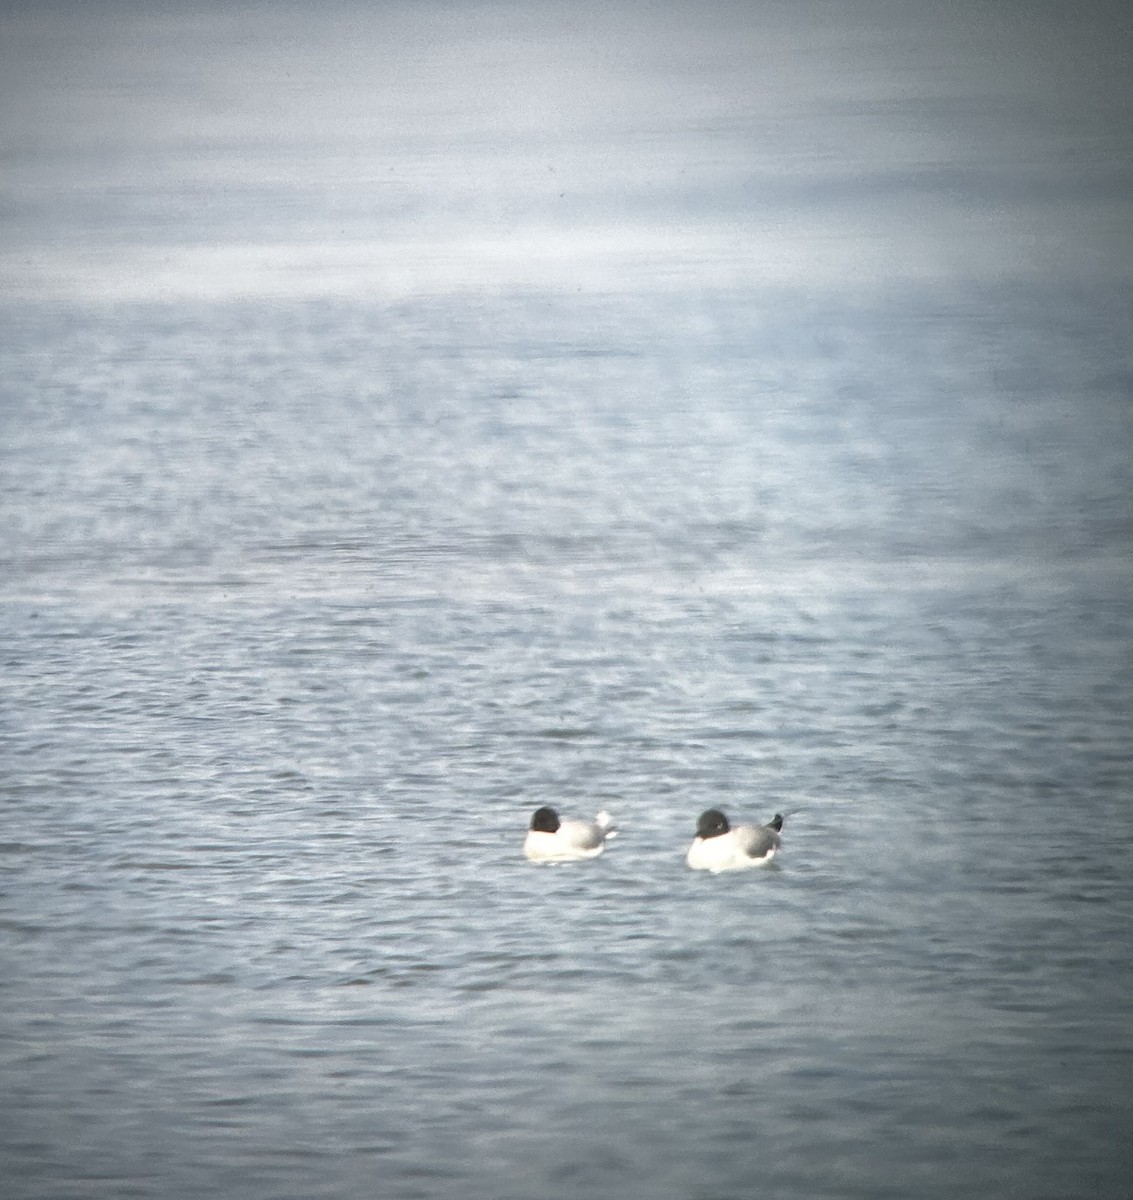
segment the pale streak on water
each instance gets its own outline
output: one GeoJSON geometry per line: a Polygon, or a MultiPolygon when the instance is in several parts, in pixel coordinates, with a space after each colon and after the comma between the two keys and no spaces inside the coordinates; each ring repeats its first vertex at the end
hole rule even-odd
{"type": "MultiPolygon", "coordinates": [[[[295,251],[292,291],[256,255],[253,274],[204,280],[200,245],[241,235],[224,139],[189,154],[168,128],[186,83],[207,67],[215,121],[232,58],[305,94],[312,145],[336,112],[328,62],[361,11],[342,6],[328,27],[283,8],[242,44],[204,8],[128,26],[18,24],[27,99],[56,141],[16,164],[10,196],[41,190],[3,243],[23,300],[4,303],[0,727],[0,1172],[5,1200],[189,1196],[645,1200],[1126,1197],[1130,1178],[1131,632],[1129,281],[1068,279],[1048,260],[1029,278],[937,273],[877,266],[862,286],[758,277],[741,286],[681,239],[676,265],[618,260],[601,288],[533,263],[531,280],[455,286],[453,243],[425,260],[420,291],[318,285],[295,207],[264,205],[264,230],[295,251]],[[30,100],[42,47],[126,82],[91,91],[89,123],[126,155],[94,162],[109,175],[148,146],[199,172],[196,218],[163,233],[152,221],[170,198],[148,174],[130,190],[64,182],[79,152],[30,100]],[[747,818],[788,814],[778,866],[738,877],[702,877],[682,865],[697,813],[710,803],[747,818]],[[533,867],[519,853],[530,810],[613,811],[622,831],[603,858],[575,867],[533,867]],[[153,67],[78,51],[123,45],[122,30],[182,52],[153,67]],[[157,105],[150,139],[101,119],[139,91],[157,105]],[[52,212],[82,219],[89,244],[46,248],[52,212]],[[140,274],[154,245],[176,265],[169,276],[140,274]]],[[[872,111],[879,132],[910,129],[904,101],[977,124],[971,71],[928,71],[934,41],[882,6],[862,5],[828,41],[873,52],[862,72],[822,73],[805,53],[776,68],[789,101],[761,130],[816,154],[778,162],[782,221],[811,186],[831,113],[872,111]]],[[[466,180],[431,143],[484,99],[444,73],[471,46],[468,71],[566,63],[563,30],[534,23],[509,41],[467,17],[509,9],[393,9],[415,34],[391,61],[433,71],[427,95],[398,77],[384,110],[418,215],[464,212],[466,180]]],[[[645,203],[651,147],[668,128],[728,208],[720,173],[753,127],[723,6],[682,70],[655,41],[606,135],[636,179],[634,228],[650,246],[666,221],[645,203]]],[[[860,225],[862,195],[824,178],[821,220],[842,221],[833,246],[803,240],[778,266],[833,265],[886,238],[860,225]]],[[[1057,217],[1027,149],[1008,142],[1002,190],[1031,234],[1057,217]]],[[[1112,213],[1097,162],[1064,233],[1097,251],[1112,213]]],[[[585,163],[594,112],[548,107],[530,120],[585,163]]],[[[990,254],[979,205],[946,170],[933,204],[971,208],[968,232],[990,254]]],[[[779,45],[825,45],[825,35],[772,7],[779,45]]],[[[280,188],[250,140],[239,187],[280,188]]],[[[631,42],[626,7],[602,44],[607,68],[631,42]]],[[[500,187],[533,204],[519,150],[500,187]]],[[[1027,91],[1005,67],[996,120],[1027,91]]],[[[252,133],[270,106],[231,119],[252,133]]],[[[775,107],[752,83],[752,112],[775,107]]]]}

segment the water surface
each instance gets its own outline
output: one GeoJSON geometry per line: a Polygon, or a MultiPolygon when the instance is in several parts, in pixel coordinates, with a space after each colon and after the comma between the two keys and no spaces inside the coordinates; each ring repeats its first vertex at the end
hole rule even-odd
{"type": "Polygon", "coordinates": [[[5,88],[25,105],[5,126],[8,286],[0,355],[0,804],[0,1170],[12,1200],[200,1196],[650,1200],[1126,1197],[1129,1183],[1131,829],[1130,291],[1120,252],[1125,101],[1110,67],[1119,30],[1097,6],[1060,41],[1054,5],[1006,59],[1007,16],[978,31],[926,4],[916,23],[884,5],[826,12],[715,7],[702,21],[675,8],[643,38],[630,5],[586,25],[492,6],[405,5],[380,11],[228,10],[12,10],[5,88]],[[698,813],[710,804],[746,820],[786,813],[783,853],[769,870],[707,878],[682,864],[698,813]],[[537,868],[519,853],[531,810],[614,813],[621,833],[595,862],[537,868]],[[1073,64],[1086,52],[1097,69],[1068,94],[1073,64]]]}

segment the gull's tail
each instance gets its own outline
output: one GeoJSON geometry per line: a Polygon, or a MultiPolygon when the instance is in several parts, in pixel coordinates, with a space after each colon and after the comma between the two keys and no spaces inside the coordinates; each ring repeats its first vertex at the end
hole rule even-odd
{"type": "Polygon", "coordinates": [[[607,811],[603,810],[596,815],[595,819],[595,823],[604,833],[607,839],[617,836],[617,830],[613,825],[613,819],[607,811]]]}

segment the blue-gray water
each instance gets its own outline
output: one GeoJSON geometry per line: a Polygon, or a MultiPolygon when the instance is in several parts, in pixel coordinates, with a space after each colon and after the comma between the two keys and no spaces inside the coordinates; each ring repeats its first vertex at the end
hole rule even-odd
{"type": "Polygon", "coordinates": [[[9,16],[8,99],[23,99],[24,142],[7,117],[0,471],[0,1172],[5,1200],[470,1198],[474,1200],[833,1200],[1126,1198],[1130,1190],[1133,711],[1133,400],[1124,115],[1104,24],[1023,28],[1028,59],[1000,60],[1011,22],[978,32],[867,3],[836,12],[765,7],[770,52],[739,5],[635,38],[632,6],[588,11],[576,30],[501,6],[415,4],[380,11],[336,7],[325,24],[292,10],[104,8],[109,24],[62,5],[9,16]],[[706,877],[682,863],[699,811],[712,804],[748,820],[786,813],[782,857],[767,871],[706,877]],[[529,812],[539,804],[616,816],[621,834],[595,862],[538,868],[519,854],[529,812]],[[754,169],[757,146],[778,179],[741,203],[727,180],[754,169]],[[365,73],[384,20],[401,36],[375,76],[365,73]],[[1099,56],[1071,105],[1063,89],[1085,47],[1099,56]],[[575,64],[606,91],[559,101],[575,64]],[[489,104],[468,78],[519,81],[489,104]],[[269,94],[290,114],[271,135],[269,94]]]}

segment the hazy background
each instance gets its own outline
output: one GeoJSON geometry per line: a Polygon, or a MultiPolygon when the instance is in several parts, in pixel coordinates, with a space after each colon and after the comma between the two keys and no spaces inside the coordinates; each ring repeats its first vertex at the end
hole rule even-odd
{"type": "Polygon", "coordinates": [[[2,264],[8,295],[92,298],[407,293],[504,286],[677,287],[768,283],[861,288],[892,280],[982,280],[1055,275],[1068,281],[1127,280],[1131,263],[1133,124],[1129,68],[1133,39],[1127,7],[1114,3],[637,3],[541,5],[423,2],[372,4],[5,4],[0,49],[0,150],[3,173],[2,264]]]}

